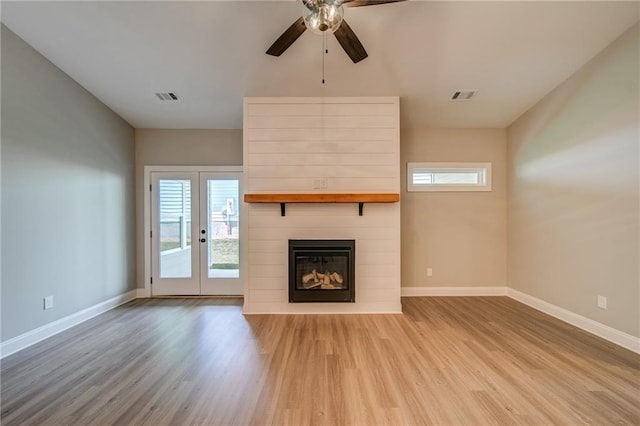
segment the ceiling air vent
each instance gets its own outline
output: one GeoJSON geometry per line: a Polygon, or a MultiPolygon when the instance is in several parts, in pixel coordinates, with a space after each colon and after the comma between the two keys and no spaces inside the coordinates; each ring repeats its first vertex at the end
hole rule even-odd
{"type": "Polygon", "coordinates": [[[158,92],[154,94],[160,101],[164,101],[179,102],[180,100],[177,95],[173,92],[158,92]]]}
{"type": "Polygon", "coordinates": [[[477,92],[477,90],[458,90],[453,93],[450,99],[450,100],[455,101],[463,101],[470,100],[477,92]]]}

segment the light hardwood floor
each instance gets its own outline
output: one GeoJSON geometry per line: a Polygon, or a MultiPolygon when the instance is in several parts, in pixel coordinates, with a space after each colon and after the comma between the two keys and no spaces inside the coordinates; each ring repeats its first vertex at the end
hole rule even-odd
{"type": "Polygon", "coordinates": [[[640,424],[640,356],[551,318],[506,297],[460,298],[403,298],[404,315],[241,315],[241,301],[232,299],[164,299],[136,300],[2,360],[1,372],[2,425],[33,424],[96,425],[109,424],[199,424],[214,425],[239,424],[343,425],[408,424],[478,425],[497,424],[640,424]]]}

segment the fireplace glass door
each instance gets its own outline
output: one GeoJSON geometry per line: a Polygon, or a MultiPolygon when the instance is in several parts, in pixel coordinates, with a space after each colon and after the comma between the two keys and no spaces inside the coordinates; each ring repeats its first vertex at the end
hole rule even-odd
{"type": "Polygon", "coordinates": [[[355,302],[355,240],[289,240],[289,301],[293,303],[302,302],[355,302]]]}

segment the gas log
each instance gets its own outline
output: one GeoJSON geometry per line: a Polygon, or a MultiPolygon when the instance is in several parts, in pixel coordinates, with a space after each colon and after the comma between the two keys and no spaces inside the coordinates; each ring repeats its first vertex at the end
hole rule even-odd
{"type": "Polygon", "coordinates": [[[329,290],[334,289],[342,289],[342,284],[344,280],[343,276],[337,272],[326,271],[323,273],[318,272],[314,269],[309,273],[302,276],[302,284],[305,289],[310,289],[318,287],[329,290]]]}

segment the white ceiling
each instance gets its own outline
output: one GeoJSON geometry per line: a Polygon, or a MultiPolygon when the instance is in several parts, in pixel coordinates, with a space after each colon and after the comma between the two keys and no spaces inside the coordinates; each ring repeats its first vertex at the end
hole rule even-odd
{"type": "Polygon", "coordinates": [[[402,127],[505,127],[640,19],[639,2],[453,2],[427,2],[411,0],[404,3],[345,9],[345,17],[370,55],[357,65],[352,63],[331,35],[328,39],[329,53],[325,58],[326,84],[322,84],[322,38],[307,31],[279,59],[263,53],[288,26],[300,16],[299,5],[291,1],[199,1],[88,2],[84,1],[2,2],[2,22],[136,128],[242,128],[242,97],[247,96],[359,96],[400,95],[402,127]],[[448,101],[455,89],[478,89],[475,99],[465,102],[448,101]],[[183,100],[179,103],[163,103],[156,99],[154,92],[175,91],[183,100]]]}

